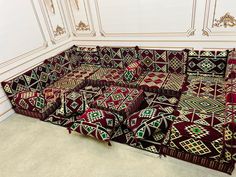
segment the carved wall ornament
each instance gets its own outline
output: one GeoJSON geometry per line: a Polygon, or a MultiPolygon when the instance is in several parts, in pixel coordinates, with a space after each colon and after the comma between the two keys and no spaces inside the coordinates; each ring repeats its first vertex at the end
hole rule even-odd
{"type": "Polygon", "coordinates": [[[59,36],[65,33],[65,29],[58,25],[57,26],[55,31],[53,31],[55,36],[59,36]]]}
{"type": "Polygon", "coordinates": [[[234,16],[230,15],[230,14],[228,11],[224,16],[220,17],[220,18],[219,20],[215,19],[215,23],[213,24],[213,28],[214,26],[216,27],[220,27],[224,26],[225,28],[230,27],[232,27],[236,26],[236,20],[234,16]]]}
{"type": "Polygon", "coordinates": [[[81,31],[86,31],[90,30],[90,28],[88,24],[87,26],[84,22],[80,21],[78,25],[76,25],[76,30],[81,31]]]}

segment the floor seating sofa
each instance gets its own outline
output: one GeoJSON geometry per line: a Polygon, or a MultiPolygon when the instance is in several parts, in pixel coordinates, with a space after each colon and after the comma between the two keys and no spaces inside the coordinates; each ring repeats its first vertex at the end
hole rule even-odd
{"type": "Polygon", "coordinates": [[[148,49],[137,47],[112,47],[108,46],[86,47],[72,46],[71,48],[45,60],[42,64],[14,78],[1,82],[2,86],[12,105],[15,112],[68,128],[69,132],[74,131],[86,135],[90,135],[100,140],[107,141],[110,145],[110,140],[122,143],[151,152],[171,156],[210,168],[231,174],[234,168],[236,156],[235,124],[236,102],[236,52],[227,50],[212,51],[198,50],[172,50],[148,49]]]}

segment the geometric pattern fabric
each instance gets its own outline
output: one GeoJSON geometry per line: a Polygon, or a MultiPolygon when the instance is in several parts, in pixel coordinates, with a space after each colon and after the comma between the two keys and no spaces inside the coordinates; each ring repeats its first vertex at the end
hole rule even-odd
{"type": "Polygon", "coordinates": [[[187,73],[190,74],[195,75],[199,75],[203,74],[204,75],[208,75],[215,76],[224,77],[226,68],[226,64],[228,55],[228,51],[204,51],[190,50],[192,51],[188,51],[188,56],[187,73]]]}
{"type": "Polygon", "coordinates": [[[96,108],[103,109],[116,112],[126,117],[130,114],[137,110],[141,104],[141,103],[143,100],[143,91],[141,90],[134,89],[122,87],[112,86],[110,86],[102,95],[97,98],[91,106],[96,108]]]}

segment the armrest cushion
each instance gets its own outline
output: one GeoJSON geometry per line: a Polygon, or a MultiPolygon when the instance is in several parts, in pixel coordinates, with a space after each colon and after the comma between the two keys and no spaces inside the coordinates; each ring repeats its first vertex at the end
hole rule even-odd
{"type": "Polygon", "coordinates": [[[31,111],[35,111],[37,112],[41,110],[45,107],[47,103],[44,97],[41,93],[36,91],[37,92],[31,91],[26,91],[24,92],[20,92],[15,95],[13,99],[16,107],[27,110],[31,111]]]}

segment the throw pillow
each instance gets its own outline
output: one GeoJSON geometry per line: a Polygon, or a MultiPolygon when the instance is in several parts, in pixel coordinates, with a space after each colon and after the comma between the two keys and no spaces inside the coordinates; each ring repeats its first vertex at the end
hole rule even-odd
{"type": "Polygon", "coordinates": [[[85,96],[83,92],[82,93],[73,91],[69,92],[65,92],[65,93],[61,95],[61,106],[60,108],[56,110],[56,115],[58,115],[66,117],[76,114],[83,114],[84,112],[88,107],[87,102],[85,96]]]}
{"type": "Polygon", "coordinates": [[[164,133],[167,131],[171,123],[176,117],[176,115],[174,114],[170,114],[157,108],[150,108],[148,107],[129,116],[125,123],[130,130],[134,133],[134,137],[136,140],[139,139],[143,139],[152,135],[152,133],[156,132],[157,131],[161,131],[164,133]]]}
{"type": "Polygon", "coordinates": [[[123,117],[115,113],[109,112],[108,111],[91,108],[90,108],[85,111],[83,115],[75,117],[77,119],[69,129],[69,131],[73,130],[81,134],[88,135],[89,135],[99,140],[106,141],[110,141],[111,134],[115,127],[118,127],[123,121],[123,117]]]}
{"type": "Polygon", "coordinates": [[[127,66],[123,75],[123,80],[127,82],[129,82],[133,81],[138,80],[138,79],[142,72],[141,62],[140,61],[136,61],[127,66]]]}

